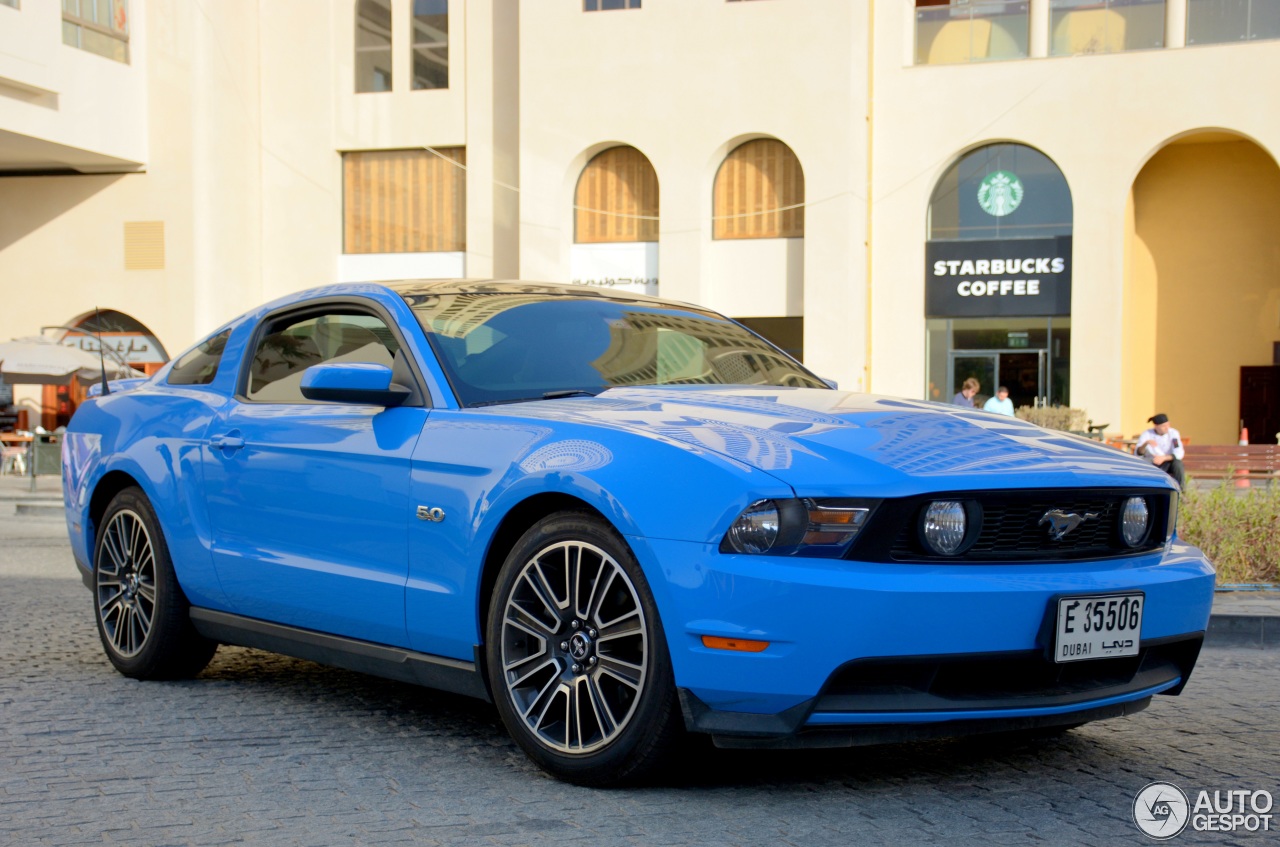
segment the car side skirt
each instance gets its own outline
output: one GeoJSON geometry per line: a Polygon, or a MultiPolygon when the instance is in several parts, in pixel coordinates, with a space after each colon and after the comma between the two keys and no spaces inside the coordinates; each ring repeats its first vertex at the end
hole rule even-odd
{"type": "Polygon", "coordinates": [[[416,684],[489,701],[490,697],[479,661],[468,662],[416,652],[400,648],[316,632],[204,608],[192,607],[189,612],[192,623],[201,636],[226,644],[255,648],[394,680],[416,684]]]}

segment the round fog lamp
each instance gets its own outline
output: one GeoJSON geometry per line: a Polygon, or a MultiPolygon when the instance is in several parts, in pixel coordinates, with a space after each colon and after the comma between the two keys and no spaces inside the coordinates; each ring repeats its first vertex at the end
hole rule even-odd
{"type": "Polygon", "coordinates": [[[767,552],[777,540],[780,522],[777,504],[770,500],[761,500],[754,503],[741,513],[729,529],[727,536],[730,545],[736,552],[757,554],[767,552]]]}
{"type": "Polygon", "coordinates": [[[1124,542],[1130,547],[1137,547],[1146,537],[1149,519],[1149,512],[1145,497],[1130,497],[1124,502],[1121,513],[1121,532],[1124,542]]]}
{"type": "Polygon", "coordinates": [[[923,520],[923,535],[926,542],[933,551],[944,556],[954,555],[963,543],[967,528],[966,512],[962,504],[956,501],[938,501],[930,504],[925,512],[923,520]]]}

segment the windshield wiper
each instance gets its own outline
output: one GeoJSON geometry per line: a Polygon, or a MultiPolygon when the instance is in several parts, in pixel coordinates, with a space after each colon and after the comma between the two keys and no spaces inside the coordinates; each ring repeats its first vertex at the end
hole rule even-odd
{"type": "Polygon", "coordinates": [[[540,399],[558,399],[579,396],[588,396],[595,397],[599,392],[592,391],[581,389],[571,389],[569,390],[560,390],[545,392],[540,399]]]}
{"type": "Polygon", "coordinates": [[[568,390],[558,390],[546,392],[540,396],[534,397],[513,398],[485,401],[481,401],[468,404],[468,408],[472,408],[512,403],[534,402],[539,400],[560,399],[580,396],[595,397],[599,392],[580,389],[570,389],[568,390]]]}

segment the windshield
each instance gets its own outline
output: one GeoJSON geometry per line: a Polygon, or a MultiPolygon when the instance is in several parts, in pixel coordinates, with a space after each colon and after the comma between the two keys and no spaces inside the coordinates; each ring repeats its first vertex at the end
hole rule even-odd
{"type": "Polygon", "coordinates": [[[429,339],[462,405],[471,406],[597,393],[612,387],[686,384],[757,385],[825,388],[825,384],[794,361],[748,330],[713,313],[643,303],[519,293],[404,294],[429,339]]]}

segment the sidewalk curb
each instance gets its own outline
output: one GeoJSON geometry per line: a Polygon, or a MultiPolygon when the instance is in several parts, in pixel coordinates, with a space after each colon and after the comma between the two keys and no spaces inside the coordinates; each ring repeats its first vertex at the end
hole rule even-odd
{"type": "Polygon", "coordinates": [[[65,514],[65,509],[60,501],[33,501],[16,501],[15,506],[15,515],[23,517],[62,518],[65,514]]]}
{"type": "Polygon", "coordinates": [[[1259,650],[1274,649],[1280,645],[1280,617],[1274,615],[1256,614],[1238,614],[1220,613],[1211,615],[1204,643],[1205,647],[1250,648],[1259,650]]]}

